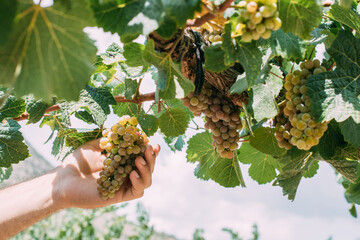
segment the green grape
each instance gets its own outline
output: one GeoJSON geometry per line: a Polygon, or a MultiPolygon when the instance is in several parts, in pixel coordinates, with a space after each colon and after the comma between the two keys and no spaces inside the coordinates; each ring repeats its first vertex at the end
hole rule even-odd
{"type": "Polygon", "coordinates": [[[293,104],[297,106],[298,105],[302,103],[301,98],[299,97],[295,97],[293,100],[293,104]]]}
{"type": "Polygon", "coordinates": [[[314,129],[312,128],[307,127],[304,131],[305,135],[308,136],[313,136],[314,134],[314,129]]]}
{"type": "Polygon", "coordinates": [[[301,139],[297,141],[296,146],[300,149],[306,149],[307,147],[306,141],[305,141],[302,139],[301,139]]]}
{"type": "Polygon", "coordinates": [[[294,76],[291,80],[291,82],[294,86],[299,84],[300,82],[300,78],[298,76],[294,76]]]}
{"type": "Polygon", "coordinates": [[[108,135],[108,139],[110,140],[114,140],[118,139],[118,134],[115,132],[109,132],[108,135]]]}
{"type": "Polygon", "coordinates": [[[222,36],[218,35],[217,34],[214,38],[214,42],[218,42],[222,41],[222,36]]]}
{"type": "Polygon", "coordinates": [[[293,87],[293,90],[294,94],[299,94],[300,92],[300,87],[301,86],[297,85],[293,87]]]}
{"type": "Polygon", "coordinates": [[[296,125],[297,129],[302,130],[304,130],[307,126],[307,125],[304,121],[300,120],[298,121],[297,121],[296,125]]]}
{"type": "Polygon", "coordinates": [[[313,72],[313,75],[315,75],[323,72],[324,71],[320,68],[315,68],[313,72]]]}
{"type": "Polygon", "coordinates": [[[301,130],[297,129],[294,130],[294,135],[293,136],[297,138],[301,138],[303,134],[303,132],[301,130]]]}
{"type": "Polygon", "coordinates": [[[254,29],[251,33],[253,41],[254,39],[255,41],[260,39],[261,35],[262,34],[260,34],[255,30],[254,29]]]}
{"type": "Polygon", "coordinates": [[[251,42],[252,40],[252,34],[249,32],[245,32],[242,36],[241,40],[244,42],[251,42]]]}
{"type": "Polygon", "coordinates": [[[314,62],[311,60],[306,60],[305,63],[305,67],[310,70],[310,69],[314,68],[314,62]]]}
{"type": "Polygon", "coordinates": [[[319,140],[313,136],[308,136],[306,139],[306,141],[307,145],[312,146],[314,146],[318,144],[319,142],[319,140]]]}
{"type": "MultiPolygon", "coordinates": [[[[209,37],[209,41],[212,42],[214,42],[215,35],[210,35],[209,37]]],[[[193,106],[194,106],[194,105],[193,104],[193,106]]]]}
{"type": "Polygon", "coordinates": [[[300,93],[302,94],[306,94],[306,93],[308,89],[305,85],[304,85],[300,87],[300,93]]]}
{"type": "Polygon", "coordinates": [[[287,91],[288,89],[288,91],[292,89],[293,88],[293,84],[292,86],[291,82],[285,82],[284,86],[287,91]]]}
{"type": "Polygon", "coordinates": [[[260,22],[264,19],[263,18],[260,12],[257,12],[253,14],[250,19],[252,23],[257,24],[262,23],[260,22]]]}
{"type": "Polygon", "coordinates": [[[264,24],[258,24],[256,27],[256,31],[260,34],[262,34],[267,30],[264,24]]]}
{"type": "Polygon", "coordinates": [[[255,1],[252,1],[248,2],[248,3],[246,7],[247,11],[251,13],[255,13],[257,10],[258,6],[256,2],[255,1]]]}
{"type": "Polygon", "coordinates": [[[269,39],[271,36],[271,31],[270,30],[267,30],[260,36],[264,39],[269,39]]]}
{"type": "Polygon", "coordinates": [[[286,75],[285,79],[287,82],[291,81],[294,76],[292,73],[290,73],[286,75]]]}
{"type": "Polygon", "coordinates": [[[278,17],[274,18],[273,19],[274,27],[275,28],[271,29],[275,31],[280,29],[282,24],[281,19],[278,17]]]}

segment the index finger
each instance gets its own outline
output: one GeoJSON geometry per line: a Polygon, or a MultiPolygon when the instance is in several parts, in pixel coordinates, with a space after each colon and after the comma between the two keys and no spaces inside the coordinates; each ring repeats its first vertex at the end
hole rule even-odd
{"type": "Polygon", "coordinates": [[[145,154],[145,160],[149,165],[151,173],[152,171],[153,173],[155,162],[155,160],[160,150],[160,146],[158,144],[154,146],[148,146],[146,150],[144,156],[145,154]]]}

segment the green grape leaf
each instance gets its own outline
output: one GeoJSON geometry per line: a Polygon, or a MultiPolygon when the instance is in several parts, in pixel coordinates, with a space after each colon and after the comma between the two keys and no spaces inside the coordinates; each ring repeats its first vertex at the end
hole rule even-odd
{"type": "Polygon", "coordinates": [[[307,170],[303,172],[303,176],[306,178],[311,178],[317,174],[317,170],[319,169],[319,164],[317,160],[314,160],[310,166],[307,170]]]}
{"type": "Polygon", "coordinates": [[[282,58],[289,59],[302,59],[305,57],[306,47],[306,42],[298,37],[289,32],[287,33],[283,33],[285,32],[281,28],[277,31],[272,32],[272,35],[270,39],[269,38],[269,43],[274,55],[284,57],[282,58]]]}
{"type": "Polygon", "coordinates": [[[15,121],[11,119],[7,121],[0,123],[0,167],[9,167],[13,164],[23,160],[30,156],[29,151],[27,146],[24,142],[24,138],[19,130],[22,127],[15,121]]]}
{"type": "Polygon", "coordinates": [[[0,121],[2,121],[7,118],[14,118],[18,117],[23,113],[25,112],[26,107],[25,100],[16,98],[16,97],[10,95],[6,100],[5,104],[0,108],[0,121]]]}
{"type": "Polygon", "coordinates": [[[232,188],[240,185],[245,188],[245,185],[241,171],[238,158],[236,153],[235,151],[233,159],[221,158],[220,157],[215,160],[213,165],[210,168],[210,176],[212,180],[213,180],[222,186],[229,188],[232,188]]]}
{"type": "Polygon", "coordinates": [[[164,100],[172,99],[176,98],[176,87],[175,82],[173,79],[169,79],[168,83],[163,80],[165,79],[166,81],[166,78],[161,77],[161,75],[160,71],[157,71],[152,73],[152,79],[154,80],[156,87],[156,102],[158,103],[159,98],[166,99],[164,100]],[[160,88],[164,87],[164,89],[163,90],[160,88]],[[162,79],[160,83],[159,79],[162,79]]]}
{"type": "Polygon", "coordinates": [[[185,135],[181,135],[183,136],[175,137],[164,137],[165,143],[169,146],[170,150],[174,152],[179,151],[181,151],[185,143],[184,141],[185,135]]]}
{"type": "Polygon", "coordinates": [[[10,177],[13,170],[12,166],[11,166],[7,168],[1,167],[0,168],[0,183],[8,179],[10,178],[8,177],[10,177]]]}
{"type": "Polygon", "coordinates": [[[356,160],[348,160],[341,159],[337,160],[324,160],[327,162],[341,175],[352,183],[354,183],[358,182],[359,164],[356,160]]]}
{"type": "Polygon", "coordinates": [[[133,116],[137,116],[138,110],[138,105],[134,103],[130,102],[129,103],[123,102],[119,103],[116,103],[118,104],[112,106],[113,110],[114,113],[120,117],[124,116],[125,115],[133,116]]]}
{"type": "Polygon", "coordinates": [[[285,154],[286,154],[286,150],[278,146],[278,143],[271,129],[266,127],[259,127],[253,131],[253,135],[249,137],[250,143],[250,145],[261,152],[272,156],[281,156],[285,154]]]}
{"type": "MultiPolygon", "coordinates": [[[[171,54],[159,53],[155,51],[154,41],[152,39],[147,41],[143,54],[143,58],[149,63],[154,65],[159,71],[159,77],[158,81],[160,85],[163,82],[165,86],[168,86],[170,81],[176,80],[181,87],[183,90],[176,88],[178,98],[179,97],[183,97],[188,95],[190,91],[194,91],[194,85],[189,79],[185,78],[181,71],[180,63],[176,63],[171,59],[171,54]]],[[[163,89],[165,88],[160,88],[163,89]]]]}
{"type": "Polygon", "coordinates": [[[55,156],[58,161],[62,161],[70,154],[76,149],[72,147],[67,147],[65,143],[65,137],[56,137],[53,143],[51,154],[54,156],[55,156]]]}
{"type": "Polygon", "coordinates": [[[29,115],[28,121],[27,124],[34,123],[36,123],[40,121],[45,113],[46,109],[47,109],[48,105],[41,100],[37,100],[32,97],[27,97],[25,98],[26,106],[26,111],[29,115]]]}
{"type": "Polygon", "coordinates": [[[222,36],[222,48],[224,51],[224,64],[227,66],[232,65],[237,59],[236,43],[234,39],[232,38],[231,34],[232,30],[231,28],[232,24],[231,23],[227,23],[224,27],[224,33],[222,36]]]}
{"type": "Polygon", "coordinates": [[[280,172],[275,181],[273,185],[276,185],[282,187],[284,195],[288,195],[288,200],[294,200],[296,195],[297,190],[300,182],[303,176],[304,172],[308,171],[314,160],[308,152],[301,151],[293,148],[289,153],[278,160],[283,167],[281,167],[280,172]]]}
{"type": "Polygon", "coordinates": [[[345,140],[355,146],[360,147],[360,124],[356,124],[352,118],[351,117],[349,118],[343,122],[339,123],[342,135],[344,136],[345,140]]]}
{"type": "Polygon", "coordinates": [[[332,4],[332,5],[328,13],[329,17],[334,20],[340,23],[348,26],[348,27],[357,31],[357,33],[360,33],[360,20],[358,16],[355,12],[350,9],[347,9],[337,4],[332,4]]]}
{"type": "Polygon", "coordinates": [[[322,12],[321,8],[320,1],[314,0],[279,0],[278,3],[279,16],[282,21],[282,29],[286,32],[290,32],[295,35],[303,39],[308,37],[315,27],[319,25],[322,19],[322,12]]]}
{"type": "Polygon", "coordinates": [[[110,114],[110,109],[109,105],[113,105],[117,103],[116,102],[113,96],[107,89],[101,88],[95,88],[90,86],[86,86],[85,90],[82,91],[80,95],[80,101],[76,104],[80,107],[86,107],[89,109],[93,116],[96,124],[98,125],[102,125],[105,121],[107,117],[108,114],[110,114]]]}
{"type": "MultiPolygon", "coordinates": [[[[243,43],[237,41],[237,51],[238,61],[245,70],[245,74],[243,75],[246,80],[248,89],[250,88],[255,84],[260,83],[258,81],[259,71],[260,73],[263,61],[263,57],[268,58],[263,55],[259,49],[255,44],[243,43]]],[[[234,84],[230,90],[232,93],[236,93],[241,94],[242,92],[240,87],[238,90],[238,84],[243,85],[243,83],[237,83],[240,81],[244,81],[244,79],[240,77],[234,84]]],[[[265,82],[263,78],[261,82],[265,82]]]]}
{"type": "Polygon", "coordinates": [[[262,76],[265,80],[265,84],[260,83],[253,86],[250,95],[250,99],[249,104],[251,107],[254,114],[254,118],[259,122],[264,119],[268,119],[272,118],[277,115],[279,109],[277,103],[275,99],[278,95],[283,86],[282,72],[279,67],[272,65],[265,66],[269,69],[268,75],[262,76]],[[270,72],[273,74],[269,74],[270,72]]]}
{"type": "Polygon", "coordinates": [[[88,131],[80,132],[75,129],[67,129],[63,130],[58,131],[58,137],[63,138],[61,137],[65,137],[65,142],[66,146],[75,149],[79,147],[87,142],[101,137],[101,131],[100,129],[96,129],[91,131],[88,131]]]}
{"type": "Polygon", "coordinates": [[[346,187],[345,196],[346,200],[350,203],[354,203],[358,205],[360,205],[360,182],[359,182],[355,184],[351,184],[347,189],[346,187]]]}
{"type": "Polygon", "coordinates": [[[165,112],[160,115],[159,120],[159,126],[162,133],[167,137],[175,137],[184,134],[188,126],[190,120],[188,116],[184,110],[180,108],[170,108],[165,112]]]}
{"type": "Polygon", "coordinates": [[[186,151],[187,155],[186,156],[188,162],[194,163],[198,162],[197,166],[194,173],[197,178],[204,180],[210,180],[210,174],[209,170],[215,161],[220,158],[218,154],[212,145],[211,133],[207,132],[199,133],[190,138],[188,142],[188,147],[186,151]]]}
{"type": "Polygon", "coordinates": [[[159,119],[155,116],[148,114],[146,114],[142,112],[137,118],[140,125],[142,129],[145,133],[149,137],[154,135],[156,132],[159,126],[159,119]]]}
{"type": "Polygon", "coordinates": [[[136,92],[138,86],[138,82],[135,80],[130,79],[126,78],[125,80],[125,84],[124,88],[125,94],[124,94],[127,99],[131,100],[133,96],[136,92]]]}
{"type": "Polygon", "coordinates": [[[219,73],[223,71],[229,67],[224,63],[225,59],[225,53],[222,48],[222,45],[218,43],[214,43],[208,47],[204,50],[205,58],[205,62],[204,66],[207,70],[219,73]]]}
{"type": "Polygon", "coordinates": [[[251,164],[249,170],[249,176],[260,184],[264,184],[269,182],[276,178],[275,163],[275,159],[271,156],[258,151],[252,147],[249,143],[242,143],[241,147],[239,151],[238,157],[240,161],[245,164],[251,164]]]}
{"type": "Polygon", "coordinates": [[[131,67],[135,67],[142,66],[147,63],[141,57],[145,49],[145,45],[133,42],[131,42],[129,43],[124,45],[124,48],[123,55],[126,59],[126,64],[131,67]]]}
{"type": "Polygon", "coordinates": [[[335,151],[337,147],[343,147],[347,144],[344,142],[344,138],[341,133],[338,123],[334,121],[332,121],[328,124],[328,128],[320,140],[318,145],[316,147],[323,159],[329,159],[335,155],[335,151]]]}
{"type": "Polygon", "coordinates": [[[60,3],[56,1],[52,6],[45,8],[35,5],[32,0],[19,1],[18,8],[19,13],[17,21],[13,26],[13,30],[6,45],[0,49],[0,84],[7,86],[14,86],[18,95],[23,96],[31,93],[37,98],[41,98],[49,102],[55,93],[59,99],[74,100],[78,99],[80,90],[84,88],[90,77],[94,69],[92,65],[96,52],[96,48],[93,43],[83,31],[84,27],[93,24],[92,13],[86,1],[82,0],[73,2],[71,9],[68,9],[60,3]]]}
{"type": "Polygon", "coordinates": [[[89,124],[96,124],[96,123],[91,113],[88,112],[90,111],[86,109],[84,110],[80,110],[75,113],[75,117],[76,117],[81,120],[89,124]]]}
{"type": "MultiPolygon", "coordinates": [[[[180,108],[186,112],[186,114],[189,118],[190,119],[194,118],[194,116],[192,112],[191,112],[189,108],[185,107],[180,99],[170,99],[172,100],[167,100],[165,101],[165,105],[169,107],[170,109],[173,108],[180,108]]],[[[162,107],[161,108],[160,112],[158,112],[158,105],[153,105],[152,108],[153,114],[158,117],[163,114],[163,113],[167,111],[162,107]]]]}
{"type": "Polygon", "coordinates": [[[4,0],[1,2],[0,15],[0,31],[1,35],[0,42],[0,46],[3,46],[6,42],[8,38],[8,35],[11,33],[14,19],[16,14],[17,6],[18,5],[16,0],[4,0]]]}
{"type": "Polygon", "coordinates": [[[357,218],[357,214],[356,207],[354,203],[352,203],[351,208],[349,210],[350,214],[355,218],[357,218]]]}
{"type": "Polygon", "coordinates": [[[331,46],[327,51],[336,61],[336,68],[334,71],[321,73],[313,76],[307,80],[308,91],[307,93],[312,103],[310,107],[313,115],[319,122],[328,121],[334,119],[338,122],[342,122],[351,116],[356,123],[360,123],[360,103],[359,99],[360,91],[360,39],[354,37],[350,31],[341,31],[331,46]]]}
{"type": "Polygon", "coordinates": [[[195,11],[200,12],[201,10],[201,1],[199,0],[180,0],[176,1],[170,0],[162,0],[163,5],[165,10],[168,14],[170,16],[177,22],[178,26],[183,26],[186,22],[187,19],[191,19],[194,17],[194,13],[195,11]]]}

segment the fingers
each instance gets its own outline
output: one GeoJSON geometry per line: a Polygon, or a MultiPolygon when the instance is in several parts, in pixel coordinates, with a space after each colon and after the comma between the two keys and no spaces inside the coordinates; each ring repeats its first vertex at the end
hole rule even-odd
{"type": "Polygon", "coordinates": [[[145,186],[139,174],[138,174],[135,170],[131,172],[129,177],[132,185],[130,189],[129,189],[131,192],[131,199],[138,198],[142,197],[144,193],[145,186]]]}
{"type": "Polygon", "coordinates": [[[160,150],[160,146],[158,145],[153,146],[148,146],[146,150],[144,156],[145,154],[145,159],[150,168],[150,171],[153,172],[155,163],[156,156],[157,156],[160,150]]]}
{"type": "Polygon", "coordinates": [[[101,149],[100,146],[100,138],[97,139],[93,140],[92,140],[86,143],[81,147],[84,148],[90,148],[95,151],[101,152],[105,150],[103,149],[101,149]]]}

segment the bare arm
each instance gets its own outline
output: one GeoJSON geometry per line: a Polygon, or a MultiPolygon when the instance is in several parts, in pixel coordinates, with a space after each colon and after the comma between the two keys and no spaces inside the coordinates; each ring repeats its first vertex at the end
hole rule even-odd
{"type": "Polygon", "coordinates": [[[138,170],[131,172],[130,177],[131,184],[124,184],[112,199],[102,200],[97,190],[96,178],[99,172],[102,168],[102,163],[105,157],[98,146],[98,140],[94,140],[84,145],[68,156],[60,166],[48,173],[32,180],[4,189],[0,191],[0,239],[6,239],[11,237],[35,223],[60,210],[66,208],[76,207],[83,208],[95,208],[138,198],[144,194],[144,190],[151,185],[151,179],[156,157],[160,149],[158,145],[154,147],[148,147],[145,153],[145,158],[138,157],[135,162],[138,170]]]}

